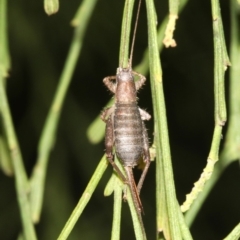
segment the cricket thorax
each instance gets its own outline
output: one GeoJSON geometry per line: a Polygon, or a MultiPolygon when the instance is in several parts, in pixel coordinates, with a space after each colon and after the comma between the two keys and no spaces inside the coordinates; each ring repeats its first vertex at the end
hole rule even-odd
{"type": "Polygon", "coordinates": [[[136,93],[137,93],[133,75],[131,71],[131,69],[125,68],[119,68],[118,71],[116,81],[117,86],[116,97],[116,102],[120,102],[127,103],[136,102],[137,98],[136,93]]]}

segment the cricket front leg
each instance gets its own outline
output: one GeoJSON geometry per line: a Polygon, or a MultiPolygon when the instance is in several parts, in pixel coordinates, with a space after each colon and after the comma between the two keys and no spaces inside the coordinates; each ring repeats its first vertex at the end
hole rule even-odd
{"type": "Polygon", "coordinates": [[[144,84],[146,80],[146,77],[141,74],[138,73],[134,71],[132,71],[133,74],[138,76],[140,79],[139,80],[135,82],[136,90],[139,90],[144,84]]]}
{"type": "Polygon", "coordinates": [[[116,171],[118,175],[123,182],[128,184],[128,182],[125,176],[124,175],[115,163],[114,160],[113,148],[114,142],[113,124],[112,123],[112,116],[110,116],[107,121],[105,133],[105,138],[106,156],[107,158],[110,163],[115,171],[116,171]]]}
{"type": "Polygon", "coordinates": [[[116,76],[107,76],[109,77],[105,77],[103,80],[104,84],[108,87],[108,89],[114,93],[116,92],[116,84],[111,80],[116,80],[116,76]]]}
{"type": "Polygon", "coordinates": [[[144,122],[142,122],[143,130],[143,161],[144,159],[145,166],[142,173],[137,186],[138,193],[140,196],[140,192],[144,181],[149,168],[151,162],[150,157],[149,147],[148,136],[146,128],[144,122]]]}

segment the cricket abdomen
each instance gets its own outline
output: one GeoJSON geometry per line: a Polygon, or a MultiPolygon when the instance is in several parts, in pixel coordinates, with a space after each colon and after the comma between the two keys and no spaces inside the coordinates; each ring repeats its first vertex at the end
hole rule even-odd
{"type": "Polygon", "coordinates": [[[114,127],[115,149],[116,153],[118,157],[122,162],[124,166],[133,166],[137,165],[139,160],[142,155],[143,151],[143,131],[142,122],[138,107],[135,101],[132,103],[116,103],[115,107],[114,120],[114,127]]]}

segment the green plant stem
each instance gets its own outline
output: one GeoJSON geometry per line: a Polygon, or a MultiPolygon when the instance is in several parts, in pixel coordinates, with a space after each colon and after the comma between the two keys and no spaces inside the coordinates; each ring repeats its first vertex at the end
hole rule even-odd
{"type": "Polygon", "coordinates": [[[169,0],[169,10],[170,14],[178,15],[179,0],[169,0]]]}
{"type": "MultiPolygon", "coordinates": [[[[189,225],[191,225],[195,217],[199,211],[203,203],[219,178],[220,178],[221,174],[227,167],[231,162],[240,159],[240,148],[239,150],[240,142],[240,131],[239,127],[240,111],[240,98],[239,94],[240,84],[239,79],[240,69],[239,65],[240,59],[240,40],[238,36],[239,32],[238,17],[240,8],[234,0],[232,0],[231,3],[230,13],[231,17],[231,36],[230,51],[232,66],[230,69],[230,84],[229,95],[230,99],[229,106],[229,122],[223,149],[220,155],[220,159],[219,163],[215,168],[213,174],[211,178],[206,185],[203,193],[198,197],[198,201],[195,201],[190,209],[186,215],[186,220],[189,225]]],[[[228,238],[231,239],[239,239],[237,238],[228,238]]]]}
{"type": "MultiPolygon", "coordinates": [[[[203,191],[205,183],[210,179],[213,172],[215,163],[219,160],[219,151],[220,143],[222,136],[222,129],[226,121],[226,112],[225,89],[225,85],[224,78],[227,65],[229,65],[229,59],[227,55],[223,29],[220,10],[219,4],[218,0],[212,0],[212,10],[213,30],[214,52],[214,106],[215,108],[214,113],[215,125],[213,137],[210,152],[208,157],[207,164],[202,173],[199,180],[195,183],[191,193],[186,195],[186,200],[181,207],[181,210],[184,212],[188,210],[201,191],[203,191]]],[[[200,208],[194,208],[196,210],[200,208]]],[[[193,216],[192,212],[190,215],[193,216]]]]}
{"type": "MultiPolygon", "coordinates": [[[[131,192],[128,186],[123,183],[117,176],[115,172],[114,172],[108,182],[104,191],[104,196],[110,196],[114,191],[114,203],[113,216],[112,235],[112,239],[116,240],[119,239],[120,229],[121,210],[122,200],[122,191],[126,192],[126,190],[128,190],[127,199],[130,209],[131,212],[134,229],[135,235],[137,240],[144,240],[146,239],[146,235],[141,215],[137,210],[132,197],[131,192]]],[[[122,165],[117,158],[116,156],[115,159],[115,163],[119,168],[121,172],[125,174],[124,170],[122,165]]]]}
{"type": "Polygon", "coordinates": [[[232,231],[227,237],[222,240],[239,240],[240,238],[240,222],[232,231]]]}
{"type": "Polygon", "coordinates": [[[19,205],[23,229],[24,236],[26,240],[33,240],[37,239],[33,223],[31,217],[30,207],[28,199],[29,186],[25,169],[24,168],[22,157],[20,151],[15,132],[12,120],[5,90],[4,83],[3,73],[1,70],[0,75],[0,107],[3,121],[4,129],[6,133],[8,144],[8,146],[12,160],[15,178],[15,182],[17,194],[18,203],[19,205]]]}
{"type": "Polygon", "coordinates": [[[216,125],[214,129],[214,131],[210,152],[207,160],[207,164],[202,173],[198,181],[194,183],[194,187],[192,189],[191,193],[186,195],[186,199],[184,203],[182,204],[181,208],[182,212],[184,212],[188,210],[194,201],[199,195],[200,192],[202,192],[205,184],[210,178],[212,175],[214,168],[214,164],[218,161],[219,157],[219,150],[222,133],[222,126],[216,125]]]}
{"type": "Polygon", "coordinates": [[[0,73],[4,76],[2,77],[7,77],[8,75],[8,71],[10,67],[10,57],[8,43],[7,35],[8,37],[7,28],[7,1],[5,0],[0,0],[0,41],[1,45],[0,50],[0,73]]]}
{"type": "MultiPolygon", "coordinates": [[[[122,198],[122,189],[124,186],[123,182],[119,179],[117,175],[113,173],[106,186],[104,192],[104,196],[110,196],[113,192],[114,194],[114,199],[113,214],[112,229],[111,236],[111,240],[119,240],[120,238],[120,226],[121,218],[122,198]]],[[[121,169],[122,169],[120,164],[118,160],[114,162],[116,163],[116,165],[121,169]]]]}
{"type": "MultiPolygon", "coordinates": [[[[122,199],[122,189],[119,187],[118,187],[114,189],[114,199],[113,220],[112,225],[111,240],[120,240],[120,231],[121,217],[122,199]]],[[[115,182],[118,181],[119,181],[115,175],[115,182]]],[[[115,184],[114,185],[115,187],[115,184]]]]}
{"type": "Polygon", "coordinates": [[[207,198],[223,172],[226,168],[225,162],[220,158],[221,160],[215,167],[212,175],[211,176],[211,177],[204,187],[204,191],[199,194],[196,201],[193,202],[190,209],[186,212],[185,217],[186,224],[187,224],[190,228],[200,210],[204,202],[207,198]]]}
{"type": "Polygon", "coordinates": [[[153,100],[154,112],[155,134],[156,156],[156,175],[158,179],[159,174],[163,174],[164,182],[156,182],[157,190],[160,189],[163,184],[165,185],[165,193],[166,203],[165,207],[167,210],[167,216],[159,216],[161,213],[160,204],[159,200],[160,200],[159,192],[162,191],[157,192],[157,221],[163,217],[162,221],[157,222],[157,228],[162,230],[166,239],[170,239],[177,240],[181,239],[181,236],[178,218],[176,214],[178,210],[177,208],[175,188],[174,184],[171,160],[170,147],[168,133],[165,104],[163,91],[162,72],[160,64],[160,60],[159,56],[157,34],[156,26],[155,11],[154,4],[152,0],[146,0],[148,28],[149,54],[150,75],[152,96],[153,100]],[[169,229],[164,229],[164,222],[168,222],[169,229]],[[170,234],[167,237],[165,234],[170,234]]]}
{"type": "Polygon", "coordinates": [[[226,135],[226,139],[224,143],[224,147],[223,151],[221,155],[226,161],[230,161],[240,159],[240,130],[239,126],[240,112],[240,93],[239,95],[240,83],[239,79],[240,73],[240,44],[239,29],[240,25],[238,20],[240,15],[240,6],[233,0],[231,0],[230,14],[231,18],[231,32],[230,53],[232,66],[230,69],[230,76],[229,99],[229,118],[228,129],[226,135]]]}
{"type": "Polygon", "coordinates": [[[138,212],[134,203],[132,194],[128,194],[128,203],[130,208],[134,229],[136,240],[147,240],[146,235],[142,219],[141,213],[138,212]]]}
{"type": "Polygon", "coordinates": [[[14,174],[14,170],[12,164],[11,158],[7,144],[5,139],[0,133],[0,167],[3,172],[8,176],[12,176],[14,174]]]}
{"type": "Polygon", "coordinates": [[[57,88],[55,96],[46,120],[40,140],[38,148],[38,158],[31,177],[31,193],[30,197],[31,203],[32,217],[36,223],[39,221],[42,204],[44,188],[46,172],[49,158],[50,152],[53,147],[54,141],[55,140],[57,127],[64,100],[79,56],[81,50],[86,28],[93,10],[97,0],[84,0],[80,7],[80,11],[82,12],[81,19],[79,19],[80,24],[75,28],[73,39],[70,48],[63,71],[61,75],[59,84],[57,88]]]}
{"type": "Polygon", "coordinates": [[[185,220],[185,219],[179,207],[177,205],[178,209],[178,218],[180,223],[180,227],[182,236],[182,239],[187,240],[193,240],[193,239],[190,232],[185,220]]]}
{"type": "Polygon", "coordinates": [[[230,53],[232,65],[230,69],[230,73],[229,104],[229,122],[223,149],[220,155],[220,160],[214,169],[213,175],[207,183],[202,194],[199,195],[198,200],[193,203],[190,209],[185,216],[187,224],[190,226],[195,218],[205,200],[214,186],[217,181],[220,177],[222,173],[232,161],[240,159],[240,130],[239,126],[240,112],[240,94],[239,96],[240,83],[239,79],[240,73],[240,68],[239,64],[240,60],[240,47],[239,30],[238,17],[240,13],[240,6],[238,6],[235,0],[231,0],[231,6],[230,10],[231,20],[231,32],[230,53]]]}
{"type": "Polygon", "coordinates": [[[222,23],[219,3],[218,0],[212,0],[212,12],[213,26],[214,48],[214,79],[215,113],[215,124],[218,125],[222,126],[225,124],[226,120],[226,114],[225,91],[225,83],[224,78],[226,64],[224,63],[228,62],[228,56],[226,60],[227,53],[225,52],[226,48],[226,44],[225,44],[223,28],[222,23]]]}
{"type": "Polygon", "coordinates": [[[90,199],[92,195],[108,165],[108,163],[105,156],[103,156],[94,173],[88,184],[81,197],[77,205],[73,211],[70,217],[66,223],[58,238],[58,240],[63,240],[67,239],[72,230],[80,216],[90,199]]]}
{"type": "Polygon", "coordinates": [[[169,0],[169,20],[166,27],[165,33],[165,37],[163,41],[164,45],[167,47],[176,47],[177,44],[176,43],[175,39],[173,38],[173,34],[175,29],[176,21],[178,17],[178,14],[179,0],[169,0]]]}
{"type": "MultiPolygon", "coordinates": [[[[23,233],[26,240],[33,240],[37,239],[33,223],[31,217],[30,207],[28,199],[29,187],[27,175],[24,166],[23,161],[17,139],[15,132],[7,98],[5,88],[5,79],[8,75],[8,71],[10,67],[10,58],[8,46],[7,33],[7,4],[6,0],[0,0],[0,41],[1,45],[0,50],[0,113],[2,117],[3,131],[6,136],[7,142],[7,148],[5,145],[5,139],[2,139],[1,148],[5,151],[5,155],[4,160],[8,161],[5,163],[9,166],[12,166],[14,172],[15,178],[15,183],[17,195],[18,204],[19,206],[23,229],[23,233]],[[11,159],[13,161],[10,163],[11,159]],[[7,156],[10,155],[10,157],[7,156]]],[[[4,154],[4,152],[1,153],[4,154]]]]}
{"type": "Polygon", "coordinates": [[[126,0],[125,3],[123,15],[122,25],[121,32],[120,46],[119,59],[119,66],[122,67],[128,67],[129,51],[130,41],[131,25],[132,19],[132,15],[134,3],[135,0],[126,0]]]}

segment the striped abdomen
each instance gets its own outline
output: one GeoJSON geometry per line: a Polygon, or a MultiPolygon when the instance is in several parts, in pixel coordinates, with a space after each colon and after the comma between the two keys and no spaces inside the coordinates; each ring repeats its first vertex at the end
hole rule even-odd
{"type": "Polygon", "coordinates": [[[139,110],[136,102],[128,104],[120,103],[115,103],[114,124],[115,150],[118,157],[122,162],[124,166],[133,166],[137,165],[139,160],[142,155],[143,151],[143,131],[142,122],[139,110]]]}

